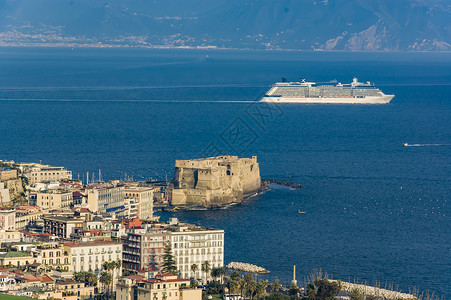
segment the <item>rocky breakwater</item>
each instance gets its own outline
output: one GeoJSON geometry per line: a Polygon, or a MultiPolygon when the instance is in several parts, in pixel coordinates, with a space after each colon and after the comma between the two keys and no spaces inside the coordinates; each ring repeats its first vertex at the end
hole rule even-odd
{"type": "MultiPolygon", "coordinates": [[[[340,283],[341,287],[341,291],[348,293],[351,293],[356,291],[361,294],[367,296],[375,297],[377,299],[417,299],[416,297],[410,294],[379,288],[361,284],[357,284],[346,282],[341,281],[340,283]]],[[[329,280],[333,282],[339,282],[336,280],[329,280]]]]}
{"type": "Polygon", "coordinates": [[[269,271],[262,267],[261,267],[251,264],[239,262],[232,262],[225,266],[229,269],[236,270],[251,273],[269,273],[269,271]]]}

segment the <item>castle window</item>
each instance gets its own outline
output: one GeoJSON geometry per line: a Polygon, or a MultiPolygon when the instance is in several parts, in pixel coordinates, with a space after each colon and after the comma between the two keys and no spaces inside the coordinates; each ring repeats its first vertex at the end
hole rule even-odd
{"type": "Polygon", "coordinates": [[[231,174],[229,170],[227,170],[226,174],[229,175],[231,174]]]}

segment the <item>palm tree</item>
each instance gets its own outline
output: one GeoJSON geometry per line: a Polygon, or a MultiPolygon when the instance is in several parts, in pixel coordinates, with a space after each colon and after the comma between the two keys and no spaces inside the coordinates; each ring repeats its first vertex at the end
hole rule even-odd
{"type": "Polygon", "coordinates": [[[257,288],[257,283],[253,280],[249,282],[247,286],[247,289],[249,293],[250,297],[251,300],[253,299],[253,295],[257,288]]]}
{"type": "Polygon", "coordinates": [[[278,279],[275,279],[273,283],[271,283],[271,291],[274,292],[278,292],[280,290],[281,286],[281,285],[278,279]]]}
{"type": "Polygon", "coordinates": [[[267,279],[263,279],[257,283],[257,288],[256,290],[257,298],[261,298],[265,296],[266,294],[266,289],[268,285],[268,281],[267,279]]]}
{"type": "Polygon", "coordinates": [[[122,264],[121,260],[116,260],[118,261],[105,261],[103,264],[103,266],[104,270],[108,271],[108,272],[111,277],[111,281],[108,283],[111,284],[111,290],[109,291],[113,292],[114,288],[114,284],[115,270],[116,268],[119,269],[121,268],[122,264]]]}
{"type": "Polygon", "coordinates": [[[197,280],[196,275],[196,273],[198,269],[198,265],[196,264],[192,264],[191,266],[191,270],[193,273],[193,277],[196,281],[197,280]]]}
{"type": "Polygon", "coordinates": [[[219,273],[219,267],[215,267],[213,268],[212,268],[211,272],[211,276],[213,277],[216,282],[218,280],[216,279],[220,276],[219,273]]]}
{"type": "Polygon", "coordinates": [[[204,261],[201,266],[202,273],[203,271],[205,274],[206,279],[205,284],[207,283],[208,278],[208,274],[211,269],[209,261],[204,261]]]}
{"type": "Polygon", "coordinates": [[[108,299],[110,295],[109,286],[112,281],[112,275],[106,272],[102,272],[100,277],[100,281],[103,285],[105,288],[105,285],[108,289],[108,293],[107,291],[108,299]]]}
{"type": "Polygon", "coordinates": [[[227,275],[227,272],[225,267],[223,266],[218,268],[218,273],[221,278],[221,283],[224,284],[224,276],[227,275]]]}

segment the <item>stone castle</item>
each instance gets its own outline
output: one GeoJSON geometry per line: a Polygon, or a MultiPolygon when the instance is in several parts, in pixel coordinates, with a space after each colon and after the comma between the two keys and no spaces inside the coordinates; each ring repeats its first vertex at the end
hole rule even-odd
{"type": "Polygon", "coordinates": [[[212,207],[241,202],[245,196],[257,192],[261,187],[261,182],[259,166],[256,155],[251,158],[239,158],[235,156],[223,155],[225,156],[211,157],[202,159],[184,160],[176,160],[175,167],[174,178],[168,189],[171,205],[178,206],[193,206],[212,207]]]}

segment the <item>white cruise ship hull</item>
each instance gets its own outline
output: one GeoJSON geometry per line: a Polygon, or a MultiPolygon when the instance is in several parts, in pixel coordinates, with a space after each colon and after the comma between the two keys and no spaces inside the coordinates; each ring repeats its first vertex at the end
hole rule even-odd
{"type": "Polygon", "coordinates": [[[296,103],[305,104],[309,103],[314,104],[387,104],[393,99],[394,95],[386,95],[384,94],[380,96],[367,96],[362,98],[350,97],[295,97],[290,97],[264,96],[259,102],[280,103],[296,103]]]}

